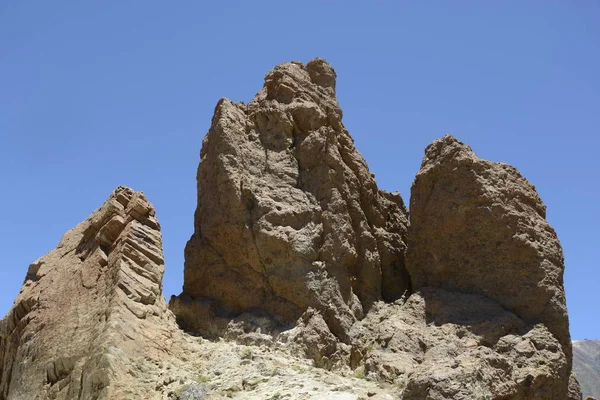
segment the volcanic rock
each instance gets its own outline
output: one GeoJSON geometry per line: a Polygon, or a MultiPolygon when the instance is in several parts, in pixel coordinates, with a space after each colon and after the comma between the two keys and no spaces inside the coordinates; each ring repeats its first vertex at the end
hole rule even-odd
{"type": "MultiPolygon", "coordinates": [[[[309,400],[371,398],[375,400],[392,400],[388,388],[378,383],[354,378],[312,367],[308,359],[290,354],[286,347],[278,348],[268,341],[259,347],[242,345],[229,340],[213,342],[187,335],[177,328],[174,316],[167,308],[161,292],[164,266],[160,230],[154,209],[142,193],[119,186],[102,206],[81,223],[64,235],[57,248],[30,265],[24,284],[14,306],[0,324],[0,400],[131,400],[135,399],[164,400],[202,399],[223,400],[234,398],[248,400],[284,398],[301,398],[309,400]]],[[[254,332],[249,337],[262,337],[254,332]]]]}
{"type": "Polygon", "coordinates": [[[12,309],[0,323],[0,399],[104,399],[151,398],[156,369],[149,361],[168,357],[171,353],[177,328],[162,296],[162,278],[164,267],[160,229],[154,210],[143,194],[124,187],[118,187],[104,204],[84,221],[65,234],[56,249],[34,262],[29,268],[25,281],[12,309]]]}
{"type": "Polygon", "coordinates": [[[567,400],[580,400],[584,397],[583,396],[582,388],[576,375],[572,371],[569,381],[568,387],[567,400]]]}
{"type": "Polygon", "coordinates": [[[335,336],[345,341],[353,323],[364,316],[373,303],[382,299],[393,301],[411,288],[404,262],[407,221],[407,213],[400,196],[378,189],[373,176],[342,123],[342,113],[335,96],[335,71],[323,59],[315,59],[306,64],[291,62],[279,65],[266,75],[264,87],[248,105],[223,99],[218,102],[210,129],[203,142],[197,176],[198,203],[195,215],[195,230],[185,249],[184,287],[182,295],[172,300],[171,307],[187,330],[207,333],[215,324],[210,320],[220,316],[234,316],[258,310],[264,311],[284,326],[293,326],[298,318],[310,307],[321,312],[326,323],[335,336]],[[210,319],[192,317],[199,314],[210,315],[210,319]]]}
{"type": "Polygon", "coordinates": [[[560,342],[569,361],[571,360],[571,347],[563,281],[564,261],[563,252],[554,229],[546,221],[546,208],[532,185],[512,166],[502,163],[486,161],[477,157],[470,147],[460,142],[449,134],[428,146],[419,172],[412,186],[410,207],[411,219],[407,265],[415,290],[427,286],[483,295],[499,302],[502,306],[530,324],[543,323],[560,342]]]}
{"type": "Polygon", "coordinates": [[[357,364],[364,363],[365,374],[372,379],[392,383],[397,387],[397,398],[408,400],[434,399],[439,400],[461,399],[520,400],[530,399],[549,400],[566,399],[568,375],[568,361],[558,341],[543,324],[528,325],[516,315],[506,310],[497,302],[484,296],[428,287],[416,292],[407,299],[390,304],[379,303],[363,320],[354,325],[352,331],[354,358],[361,360],[357,364]]]}
{"type": "Polygon", "coordinates": [[[582,397],[576,378],[571,373],[571,352],[562,278],[564,258],[555,233],[545,220],[545,208],[534,189],[512,166],[478,159],[469,147],[449,135],[430,144],[412,189],[410,224],[401,196],[380,190],[341,121],[342,113],[335,96],[336,74],[327,62],[317,58],[304,65],[298,62],[283,63],[267,74],[264,87],[248,105],[220,99],[200,154],[195,230],[185,249],[184,293],[171,299],[169,311],[162,296],[163,261],[160,228],[153,208],[143,194],[121,186],[89,218],[65,234],[57,248],[31,265],[12,311],[0,322],[0,400],[51,399],[67,400],[148,399],[236,399],[439,400],[577,400],[582,397]]]}

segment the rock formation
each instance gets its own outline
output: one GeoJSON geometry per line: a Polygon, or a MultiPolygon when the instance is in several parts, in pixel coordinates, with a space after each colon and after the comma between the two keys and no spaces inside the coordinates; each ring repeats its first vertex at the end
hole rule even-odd
{"type": "Polygon", "coordinates": [[[169,357],[177,328],[162,296],[162,278],[164,266],[160,228],[152,206],[141,193],[119,186],[102,206],[76,227],[65,234],[56,249],[31,264],[21,291],[12,309],[0,323],[0,399],[115,399],[149,397],[157,369],[149,361],[169,357]]]}
{"type": "Polygon", "coordinates": [[[195,217],[195,231],[186,248],[184,292],[170,304],[185,329],[208,336],[223,336],[244,342],[275,340],[301,352],[325,369],[360,368],[371,377],[401,385],[403,398],[566,399],[572,362],[563,285],[563,256],[556,235],[545,219],[545,208],[533,187],[511,166],[478,159],[470,149],[449,135],[427,146],[424,162],[412,188],[410,228],[401,198],[379,190],[341,122],[341,112],[335,98],[335,71],[325,62],[317,58],[306,65],[294,62],[279,65],[265,77],[265,86],[248,105],[221,99],[202,147],[198,176],[198,206],[195,217]]]}
{"type": "Polygon", "coordinates": [[[162,295],[163,260],[159,227],[154,210],[143,194],[120,186],[100,209],[64,236],[57,248],[31,265],[14,307],[0,323],[0,400],[43,399],[277,399],[284,398],[358,400],[484,399],[489,400],[580,400],[578,380],[571,373],[571,350],[563,284],[563,254],[555,233],[545,220],[545,208],[534,188],[511,166],[479,159],[470,148],[449,135],[430,144],[412,188],[410,219],[400,195],[381,191],[342,123],[342,113],[335,96],[336,73],[323,59],[315,59],[305,65],[295,62],[281,64],[266,75],[264,87],[249,104],[220,100],[202,147],[197,175],[198,195],[194,232],[185,249],[184,293],[171,299],[168,310],[162,295]]]}
{"type": "Polygon", "coordinates": [[[483,160],[477,157],[468,146],[447,135],[427,146],[421,168],[411,188],[411,225],[409,238],[408,267],[415,288],[430,286],[471,293],[479,293],[497,301],[505,308],[513,312],[528,323],[543,323],[561,343],[569,361],[572,355],[563,282],[564,260],[562,249],[555,232],[545,219],[546,209],[533,186],[511,165],[483,160]]]}
{"type": "Polygon", "coordinates": [[[364,315],[376,300],[397,300],[410,286],[404,263],[407,214],[400,196],[379,190],[364,160],[354,147],[352,139],[341,122],[342,113],[335,96],[336,73],[323,59],[314,59],[306,65],[296,62],[280,64],[267,74],[263,88],[249,104],[236,103],[223,99],[217,104],[211,127],[203,142],[197,177],[198,189],[198,204],[195,216],[195,232],[186,247],[183,295],[173,301],[172,308],[192,330],[207,332],[207,317],[238,315],[256,310],[264,311],[285,326],[291,326],[309,306],[322,312],[326,322],[337,337],[346,340],[350,326],[364,315]],[[203,318],[189,318],[189,308],[196,308],[203,318]]]}

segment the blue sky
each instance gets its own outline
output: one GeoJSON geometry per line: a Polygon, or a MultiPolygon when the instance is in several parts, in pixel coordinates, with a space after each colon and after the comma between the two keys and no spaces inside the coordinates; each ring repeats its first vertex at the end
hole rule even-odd
{"type": "Polygon", "coordinates": [[[31,262],[55,247],[63,233],[88,216],[120,184],[144,191],[155,206],[163,228],[166,269],[164,284],[166,298],[181,291],[183,268],[183,248],[192,231],[196,194],[195,176],[201,143],[218,99],[225,96],[235,101],[249,101],[260,88],[265,73],[278,63],[293,60],[307,61],[317,56],[327,59],[338,72],[338,97],[344,112],[344,122],[383,189],[400,191],[406,202],[426,144],[448,132],[467,143],[483,158],[513,164],[535,185],[548,207],[548,218],[559,234],[567,257],[565,278],[573,339],[600,339],[598,287],[600,279],[596,250],[600,217],[597,155],[600,148],[600,1],[379,1],[368,2],[336,1],[222,1],[127,1],[24,1],[0,3],[0,171],[3,190],[0,202],[0,315],[9,310],[31,262]]]}

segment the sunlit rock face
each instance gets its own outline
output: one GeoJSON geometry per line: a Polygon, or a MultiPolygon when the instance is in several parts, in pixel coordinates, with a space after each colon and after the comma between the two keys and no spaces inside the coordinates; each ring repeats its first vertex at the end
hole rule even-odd
{"type": "Polygon", "coordinates": [[[571,346],[563,280],[564,260],[562,249],[554,230],[545,219],[546,208],[533,186],[511,165],[479,159],[470,148],[449,134],[427,146],[420,170],[412,186],[410,207],[411,217],[407,258],[407,265],[415,290],[425,287],[437,287],[455,291],[481,294],[496,301],[528,324],[542,323],[560,343],[567,362],[565,369],[561,374],[568,377],[571,369],[571,346]]]}
{"type": "Polygon", "coordinates": [[[427,147],[421,168],[413,184],[411,194],[411,226],[409,238],[408,267],[415,288],[431,286],[482,294],[497,301],[504,307],[530,323],[544,323],[562,344],[566,354],[570,354],[570,340],[563,282],[564,260],[562,249],[554,230],[545,219],[546,208],[532,185],[511,165],[479,159],[469,147],[448,134],[427,147]]]}
{"type": "Polygon", "coordinates": [[[31,264],[21,291],[8,315],[0,323],[0,399],[123,399],[145,393],[144,398],[152,398],[152,369],[138,371],[149,360],[166,357],[173,343],[173,335],[177,330],[173,316],[168,310],[162,294],[162,277],[164,269],[160,228],[153,207],[142,193],[119,186],[104,204],[84,221],[65,234],[56,249],[31,264]]]}
{"type": "Polygon", "coordinates": [[[410,217],[399,195],[380,190],[341,122],[342,113],[335,96],[336,74],[322,58],[306,63],[292,62],[279,65],[266,75],[264,86],[249,104],[220,100],[202,147],[197,177],[198,197],[194,232],[186,247],[183,294],[171,299],[169,311],[162,296],[163,259],[160,228],[153,208],[142,193],[120,186],[89,218],[64,235],[57,248],[31,265],[14,307],[0,323],[0,400],[228,399],[263,400],[267,398],[409,400],[579,400],[582,394],[575,376],[571,374],[571,354],[563,282],[563,254],[555,233],[545,220],[545,207],[534,189],[513,166],[479,159],[468,146],[449,135],[430,143],[412,188],[410,217]]]}
{"type": "Polygon", "coordinates": [[[232,316],[260,309],[285,326],[292,325],[309,306],[319,310],[336,336],[346,341],[350,326],[378,300],[397,300],[410,286],[404,263],[407,222],[407,212],[399,195],[379,190],[364,160],[355,148],[352,139],[342,124],[342,113],[335,96],[336,75],[332,67],[322,59],[314,59],[305,65],[295,62],[280,64],[266,75],[264,87],[248,105],[223,99],[217,105],[211,127],[203,142],[197,177],[198,189],[198,204],[195,216],[195,232],[186,246],[183,294],[171,305],[190,330],[209,331],[205,318],[194,318],[189,309],[204,309],[203,316],[232,316]]]}

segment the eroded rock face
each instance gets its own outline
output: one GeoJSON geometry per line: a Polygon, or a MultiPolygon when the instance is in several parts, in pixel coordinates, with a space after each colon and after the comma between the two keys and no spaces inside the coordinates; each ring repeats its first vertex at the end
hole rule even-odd
{"type": "Polygon", "coordinates": [[[568,361],[558,341],[543,324],[528,325],[516,315],[506,310],[495,301],[481,295],[463,293],[434,288],[424,288],[406,300],[390,304],[380,304],[364,319],[354,326],[352,332],[354,350],[364,361],[365,374],[377,379],[396,384],[398,397],[407,400],[436,399],[460,399],[563,400],[566,396],[565,383],[568,379],[568,361]]]}
{"type": "Polygon", "coordinates": [[[57,248],[32,264],[13,308],[0,323],[0,399],[20,400],[43,399],[114,399],[137,398],[159,398],[152,385],[158,378],[158,373],[150,361],[164,358],[171,353],[177,328],[162,296],[162,278],[164,267],[160,229],[153,207],[141,193],[119,186],[101,207],[76,227],[64,235],[57,248]]]}
{"type": "Polygon", "coordinates": [[[579,340],[573,342],[573,369],[581,386],[584,398],[591,397],[600,398],[600,341],[596,340],[579,340]]]}
{"type": "Polygon", "coordinates": [[[279,65],[265,77],[265,86],[249,104],[236,104],[224,99],[218,103],[208,136],[204,139],[198,173],[198,206],[195,216],[195,232],[186,247],[184,292],[169,304],[185,328],[208,337],[224,337],[238,342],[285,349],[313,360],[314,365],[344,374],[348,371],[394,386],[394,395],[404,399],[562,399],[577,396],[576,383],[569,384],[571,359],[562,275],[562,251],[555,234],[545,220],[545,208],[534,189],[512,166],[478,159],[470,148],[448,135],[430,145],[412,190],[411,215],[412,227],[408,228],[407,214],[400,197],[379,190],[341,122],[341,111],[335,98],[335,74],[328,64],[318,58],[305,65],[296,62],[279,65]],[[403,259],[409,230],[407,263],[403,259]]]}
{"type": "Polygon", "coordinates": [[[546,208],[532,185],[513,166],[479,159],[470,147],[447,135],[427,146],[421,168],[413,184],[411,192],[411,223],[407,264],[415,289],[429,286],[484,295],[497,301],[529,324],[543,323],[560,342],[570,364],[571,348],[563,282],[564,259],[561,247],[554,230],[546,221],[546,208]]]}
{"type": "Polygon", "coordinates": [[[360,319],[376,300],[396,300],[411,287],[404,262],[407,214],[400,196],[379,190],[371,173],[341,121],[342,113],[335,96],[335,71],[323,59],[314,59],[306,65],[296,62],[280,64],[267,74],[264,87],[249,104],[237,103],[224,99],[217,104],[211,127],[203,142],[197,177],[198,187],[198,204],[195,216],[195,231],[185,250],[184,288],[181,297],[173,299],[172,308],[188,329],[203,332],[211,329],[206,319],[190,318],[188,310],[192,307],[207,315],[236,315],[256,309],[265,311],[285,325],[292,325],[309,306],[319,310],[333,333],[339,338],[348,340],[347,333],[356,319],[360,319]]]}

